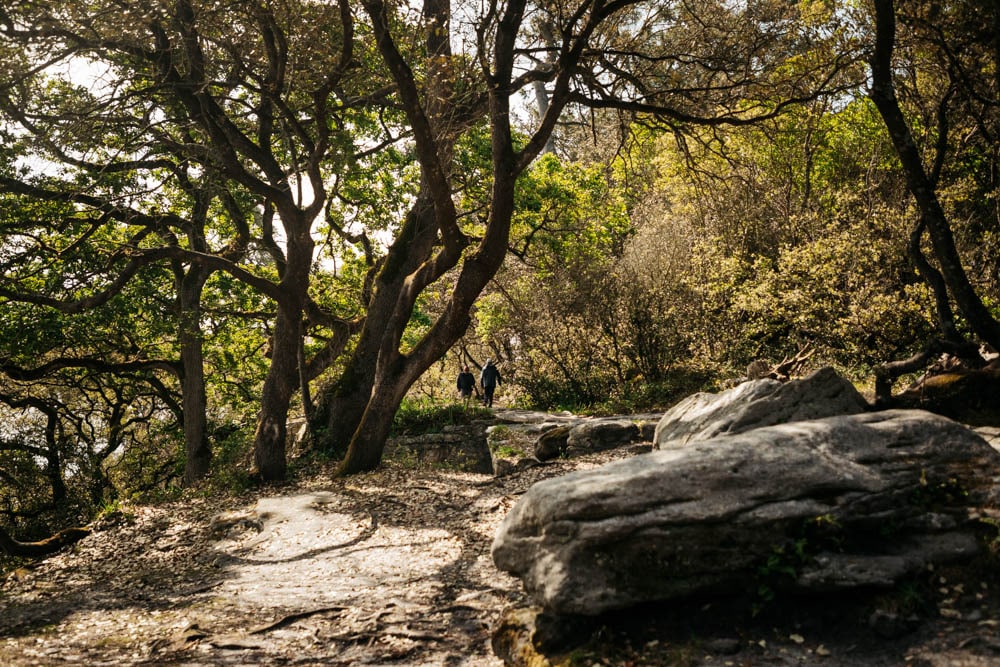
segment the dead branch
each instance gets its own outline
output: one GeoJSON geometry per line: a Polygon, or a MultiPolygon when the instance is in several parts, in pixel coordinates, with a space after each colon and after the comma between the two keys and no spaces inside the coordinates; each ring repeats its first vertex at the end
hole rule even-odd
{"type": "Polygon", "coordinates": [[[797,353],[792,357],[786,357],[778,364],[773,368],[772,372],[779,381],[787,381],[794,375],[799,374],[809,359],[814,354],[815,350],[810,350],[808,345],[799,349],[797,353]]]}
{"type": "Polygon", "coordinates": [[[769,378],[783,382],[787,382],[793,377],[800,374],[806,363],[815,352],[808,345],[799,349],[794,356],[786,357],[780,362],[772,366],[766,360],[756,360],[747,366],[747,379],[754,380],[769,378]]]}

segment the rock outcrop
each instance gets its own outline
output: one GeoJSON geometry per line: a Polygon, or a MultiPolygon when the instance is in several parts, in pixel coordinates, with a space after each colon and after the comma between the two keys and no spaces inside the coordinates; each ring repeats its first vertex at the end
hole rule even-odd
{"type": "Polygon", "coordinates": [[[653,439],[654,447],[660,449],[682,446],[690,442],[739,433],[771,425],[865,412],[870,406],[849,381],[839,375],[831,368],[823,368],[805,378],[784,383],[769,378],[745,382],[732,389],[718,394],[698,393],[683,400],[666,413],[658,423],[653,439]]]}
{"type": "MultiPolygon", "coordinates": [[[[692,419],[688,434],[660,441],[687,443],[536,484],[514,505],[492,543],[496,566],[521,578],[534,601],[550,613],[592,615],[645,602],[703,593],[755,590],[762,585],[810,592],[890,583],[929,564],[967,556],[976,551],[976,512],[1000,506],[1000,454],[967,427],[923,411],[860,412],[853,414],[752,429],[729,435],[716,435],[770,419],[761,404],[783,388],[752,382],[736,394],[754,397],[749,406],[721,416],[716,426],[692,419]]],[[[814,409],[798,403],[783,415],[810,415],[814,409]]]]}
{"type": "Polygon", "coordinates": [[[611,449],[637,441],[641,435],[641,431],[638,425],[633,420],[617,418],[619,419],[599,419],[583,421],[571,428],[568,434],[566,445],[567,454],[576,455],[611,449]]]}
{"type": "Polygon", "coordinates": [[[537,438],[534,450],[535,457],[541,461],[549,460],[560,456],[574,456],[612,449],[635,442],[651,442],[661,415],[636,415],[627,417],[587,418],[578,418],[572,423],[542,425],[548,427],[537,438]]]}
{"type": "Polygon", "coordinates": [[[447,426],[440,432],[418,435],[393,437],[387,444],[384,455],[386,458],[409,459],[419,463],[439,464],[451,466],[458,470],[467,472],[491,474],[495,471],[487,437],[488,422],[478,421],[468,425],[447,426]]]}
{"type": "Polygon", "coordinates": [[[543,432],[536,440],[534,451],[534,456],[540,461],[545,461],[557,458],[566,452],[569,435],[572,428],[570,425],[557,425],[543,432]]]}

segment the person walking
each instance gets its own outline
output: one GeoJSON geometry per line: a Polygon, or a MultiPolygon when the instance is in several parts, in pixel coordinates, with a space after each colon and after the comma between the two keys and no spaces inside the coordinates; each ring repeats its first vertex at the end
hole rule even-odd
{"type": "Polygon", "coordinates": [[[492,360],[488,359],[481,372],[480,379],[480,384],[483,389],[483,398],[485,407],[492,407],[493,403],[494,393],[497,385],[502,383],[502,378],[496,366],[492,360]]]}
{"type": "Polygon", "coordinates": [[[468,409],[472,394],[475,388],[475,379],[467,365],[462,367],[457,379],[457,388],[463,400],[463,406],[468,409]]]}

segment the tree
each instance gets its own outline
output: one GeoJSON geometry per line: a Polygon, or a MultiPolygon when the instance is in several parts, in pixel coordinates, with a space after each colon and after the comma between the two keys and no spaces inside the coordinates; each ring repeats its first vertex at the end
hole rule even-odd
{"type": "MultiPolygon", "coordinates": [[[[72,173],[57,195],[120,223],[141,222],[124,259],[171,265],[187,311],[188,362],[197,367],[198,288],[212,271],[224,271],[272,300],[268,372],[263,385],[254,447],[256,467],[265,481],[285,476],[286,415],[297,391],[309,406],[309,384],[327,367],[334,376],[321,394],[316,418],[322,447],[343,454],[342,474],[377,466],[391,420],[407,388],[466,331],[473,302],[502,265],[510,239],[518,179],[547,145],[560,116],[567,108],[618,111],[671,127],[743,125],[776,116],[794,104],[844,87],[837,74],[851,62],[831,48],[841,36],[838,14],[821,3],[797,5],[771,0],[743,4],[583,0],[572,6],[493,2],[455,15],[446,0],[427,0],[419,7],[364,0],[357,6],[298,0],[221,5],[207,0],[17,3],[0,11],[0,36],[17,63],[9,92],[21,81],[66,84],[54,64],[86,62],[104,69],[92,101],[64,116],[46,157],[72,173]],[[394,149],[413,160],[417,186],[402,221],[381,228],[385,203],[347,195],[344,187],[394,149]],[[479,131],[490,136],[489,196],[480,215],[457,204],[456,147],[465,135],[479,131]],[[324,301],[317,288],[329,280],[317,236],[324,225],[347,249],[348,263],[364,257],[365,275],[340,287],[351,299],[324,301]],[[544,82],[549,104],[533,129],[518,133],[514,95],[544,82]],[[449,285],[440,314],[418,338],[406,334],[419,297],[443,281],[449,285]],[[89,201],[96,174],[127,174],[129,182],[153,190],[147,197],[136,191],[124,207],[105,190],[89,201]],[[204,245],[188,233],[205,211],[204,245]],[[76,132],[70,119],[94,120],[97,131],[76,132]],[[178,217],[169,202],[183,192],[186,213],[178,217]],[[355,225],[344,225],[346,208],[356,209],[355,225]],[[59,141],[72,135],[74,150],[60,150],[59,141]],[[306,336],[321,343],[307,351],[306,336]]],[[[37,116],[18,118],[14,103],[6,111],[31,136],[30,122],[46,113],[44,96],[18,98],[36,106],[37,116]]],[[[29,182],[24,197],[44,199],[45,183],[29,182]]],[[[202,403],[196,388],[185,387],[191,409],[202,403]]],[[[198,461],[197,434],[191,430],[189,447],[198,461]]]]}
{"type": "Polygon", "coordinates": [[[347,448],[341,473],[357,472],[377,466],[392,416],[409,386],[466,331],[473,301],[500,268],[510,236],[517,179],[545,147],[562,112],[570,105],[626,111],[679,128],[686,123],[742,124],[778,114],[787,106],[837,87],[836,74],[847,60],[821,58],[812,47],[839,32],[829,24],[836,16],[804,16],[785,3],[760,2],[744,8],[722,3],[703,3],[696,10],[687,3],[668,3],[583,1],[571,7],[528,4],[524,1],[490,3],[462,29],[453,27],[450,5],[439,0],[425,1],[420,22],[406,23],[405,8],[398,12],[377,0],[363,2],[381,55],[392,78],[413,137],[421,170],[421,190],[376,279],[366,321],[347,372],[325,397],[326,447],[335,451],[347,448]],[[489,129],[491,150],[490,193],[484,227],[474,235],[464,232],[451,194],[455,180],[451,165],[457,138],[483,121],[489,129]],[[419,342],[404,352],[398,347],[418,293],[454,269],[458,273],[441,315],[419,342]],[[547,111],[520,144],[513,123],[512,96],[539,80],[550,85],[547,111]],[[424,50],[410,60],[399,46],[413,28],[420,28],[424,50]],[[474,50],[456,56],[450,49],[464,34],[475,35],[474,50]],[[528,16],[550,29],[533,32],[528,16]],[[799,57],[806,51],[818,56],[812,61],[799,57]]]}
{"type": "MultiPolygon", "coordinates": [[[[138,168],[134,161],[128,164],[76,158],[71,175],[60,179],[44,174],[29,174],[24,170],[8,170],[0,179],[0,190],[7,193],[4,229],[8,253],[0,295],[8,300],[32,303],[71,315],[105,307],[140,282],[133,294],[161,289],[176,295],[167,321],[175,321],[179,364],[163,360],[157,367],[174,374],[181,383],[181,414],[187,446],[185,480],[190,484],[207,475],[210,455],[206,432],[205,376],[202,357],[201,298],[204,285],[215,268],[193,263],[185,265],[176,257],[169,263],[174,285],[155,285],[167,277],[148,268],[169,258],[182,247],[177,231],[194,252],[208,252],[207,218],[214,213],[216,195],[189,174],[184,166],[174,163],[174,192],[168,182],[160,184],[161,194],[171,198],[164,211],[157,210],[158,202],[137,202],[137,197],[148,196],[139,178],[121,172],[138,168]],[[149,242],[157,237],[163,245],[157,248],[149,242]]],[[[65,106],[50,112],[45,121],[24,97],[35,89],[22,79],[19,94],[12,94],[0,105],[22,130],[16,142],[23,147],[18,159],[32,158],[46,164],[74,150],[89,150],[80,144],[51,147],[51,136],[65,133],[66,125],[81,123],[65,106]]],[[[156,330],[144,342],[138,329],[125,336],[146,355],[164,333],[156,330]]],[[[241,232],[219,255],[233,259],[246,251],[247,235],[241,232]]],[[[95,131],[128,131],[122,127],[99,127],[106,118],[94,118],[95,131]]],[[[165,158],[146,160],[156,171],[171,163],[165,158]]],[[[72,355],[87,355],[86,346],[76,345],[72,355]]],[[[70,103],[77,107],[87,103],[77,98],[70,103]]],[[[115,352],[127,357],[124,345],[115,352]]],[[[243,215],[233,203],[229,211],[243,215]]]]}
{"type": "MultiPolygon", "coordinates": [[[[256,440],[256,465],[266,480],[284,476],[285,421],[291,396],[300,386],[300,353],[306,307],[313,322],[350,332],[351,324],[318,309],[307,296],[315,246],[310,230],[327,203],[328,170],[337,155],[351,155],[351,142],[342,131],[346,76],[353,67],[353,20],[346,2],[336,6],[308,2],[226,8],[184,0],[176,3],[37,3],[7,8],[0,16],[4,39],[21,58],[8,80],[8,116],[19,128],[13,133],[42,142],[46,163],[69,170],[70,176],[51,188],[11,176],[6,186],[31,199],[64,200],[95,211],[97,221],[139,222],[143,227],[126,253],[133,265],[171,261],[181,310],[181,351],[191,481],[204,474],[207,464],[203,424],[195,422],[205,403],[200,354],[201,290],[212,271],[224,270],[275,300],[278,309],[271,328],[270,367],[264,384],[256,440]],[[101,69],[89,101],[76,97],[57,115],[49,113],[50,96],[12,95],[25,88],[63,85],[54,64],[101,69]],[[95,191],[106,174],[125,174],[151,191],[126,201],[113,191],[95,191]],[[259,248],[273,263],[272,275],[258,266],[239,263],[247,246],[259,248]],[[187,219],[163,212],[190,195],[192,213],[187,219]],[[49,48],[50,60],[30,56],[49,48]],[[163,239],[161,247],[149,247],[153,236],[163,239]]],[[[127,270],[112,280],[105,299],[128,280],[127,270]]],[[[77,311],[91,304],[65,302],[61,306],[77,311]]],[[[343,335],[329,339],[334,347],[345,344],[343,335]]],[[[26,298],[20,291],[8,298],[26,298]]]]}
{"type": "MultiPolygon", "coordinates": [[[[137,451],[150,449],[149,443],[170,426],[180,406],[171,404],[154,372],[154,365],[142,362],[116,363],[110,354],[108,360],[78,357],[48,358],[46,364],[31,368],[16,368],[8,358],[3,367],[6,378],[0,382],[0,404],[3,408],[5,434],[0,440],[0,512],[5,524],[21,535],[47,536],[64,523],[85,521],[99,509],[116,502],[123,494],[158,488],[175,476],[177,455],[158,460],[154,469],[143,471],[141,475],[129,475],[124,484],[115,470],[137,451]]],[[[18,318],[31,308],[8,307],[6,312],[18,318]]]]}
{"type": "MultiPolygon", "coordinates": [[[[879,111],[893,141],[910,192],[920,214],[911,236],[910,255],[935,295],[941,338],[938,344],[908,361],[884,368],[878,389],[879,399],[888,400],[892,381],[899,373],[918,368],[937,351],[944,348],[978,365],[983,361],[961,330],[952,311],[952,302],[973,335],[1000,350],[1000,323],[983,301],[965,270],[953,229],[939,193],[943,180],[977,171],[988,192],[997,188],[997,131],[1000,126],[1000,82],[995,75],[1000,59],[995,27],[1000,23],[1000,11],[993,2],[912,3],[901,13],[891,0],[874,0],[874,46],[871,57],[871,98],[879,111]],[[922,151],[897,95],[897,69],[928,85],[908,91],[911,99],[934,106],[934,117],[927,119],[926,146],[922,151]],[[897,48],[897,17],[902,15],[909,42],[902,56],[897,48]],[[922,254],[921,239],[926,230],[938,266],[933,266],[922,254]],[[952,137],[957,127],[966,132],[961,144],[952,137]],[[973,159],[983,166],[969,170],[973,159]]],[[[991,214],[996,215],[995,197],[991,214]]],[[[976,217],[982,223],[982,210],[976,217]]]]}

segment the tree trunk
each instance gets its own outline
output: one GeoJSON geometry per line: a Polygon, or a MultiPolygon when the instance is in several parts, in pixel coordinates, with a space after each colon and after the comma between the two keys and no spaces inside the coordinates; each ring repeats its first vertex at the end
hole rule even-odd
{"type": "Polygon", "coordinates": [[[48,409],[44,410],[47,419],[46,428],[46,475],[49,479],[52,495],[52,506],[58,506],[66,500],[68,493],[64,478],[60,454],[58,431],[59,417],[55,410],[48,409]]]}
{"type": "Polygon", "coordinates": [[[940,272],[932,266],[923,253],[921,247],[921,241],[926,225],[922,217],[911,233],[908,245],[908,254],[919,274],[930,288],[934,297],[938,323],[938,327],[945,340],[957,343],[965,342],[956,327],[946,282],[940,272]]]}
{"type": "Polygon", "coordinates": [[[298,338],[298,366],[301,397],[304,415],[307,421],[312,419],[314,415],[314,408],[310,386],[310,381],[308,365],[305,349],[305,344],[306,324],[304,320],[300,320],[300,330],[298,338]]]}
{"type": "MultiPolygon", "coordinates": [[[[557,46],[551,27],[546,23],[540,23],[538,27],[539,34],[547,50],[544,59],[547,64],[554,65],[557,46]]],[[[534,81],[533,86],[537,111],[539,118],[544,118],[550,106],[550,97],[544,81],[534,81]]],[[[543,154],[555,154],[554,138],[550,135],[542,150],[543,154]]]]}
{"type": "MultiPolygon", "coordinates": [[[[376,279],[364,326],[353,354],[339,380],[323,397],[321,414],[323,431],[319,440],[320,449],[330,454],[342,455],[347,452],[371,401],[385,333],[397,309],[407,305],[398,301],[407,277],[429,257],[437,240],[437,230],[433,214],[433,207],[426,187],[422,187],[417,199],[407,216],[398,239],[390,248],[385,261],[376,279]]],[[[409,303],[407,318],[413,307],[409,303]]]]}
{"type": "Polygon", "coordinates": [[[272,337],[271,362],[262,390],[261,407],[254,443],[254,469],[263,482],[284,480],[287,471],[286,444],[288,412],[292,396],[299,387],[299,352],[302,329],[301,320],[307,296],[314,244],[310,234],[309,222],[301,211],[287,206],[289,210],[281,212],[287,235],[287,257],[280,285],[282,297],[279,301],[272,337]]]}
{"type": "Polygon", "coordinates": [[[260,413],[254,443],[254,469],[263,481],[279,481],[284,479],[287,471],[286,446],[288,410],[292,396],[298,385],[298,342],[296,338],[300,329],[299,322],[301,311],[280,304],[273,332],[271,363],[262,390],[260,413]]]}
{"type": "Polygon", "coordinates": [[[193,485],[208,474],[212,455],[211,448],[207,438],[206,397],[203,351],[203,336],[200,323],[202,290],[210,271],[195,265],[190,267],[186,275],[182,278],[179,293],[180,327],[180,355],[183,372],[182,379],[182,402],[185,443],[185,466],[183,482],[187,486],[193,485]]]}
{"type": "Polygon", "coordinates": [[[380,464],[385,444],[390,432],[394,416],[412,381],[408,381],[404,376],[394,371],[390,376],[378,382],[374,387],[359,424],[354,433],[345,456],[337,471],[337,475],[348,475],[375,469],[380,464]]]}
{"type": "Polygon", "coordinates": [[[370,336],[366,339],[362,334],[362,338],[351,357],[345,370],[334,385],[327,390],[322,398],[317,413],[317,446],[320,451],[332,456],[343,457],[361,420],[370,397],[377,359],[377,348],[372,348],[370,336]]]}
{"type": "Polygon", "coordinates": [[[1000,350],[1000,325],[983,303],[973,288],[963,267],[955,243],[952,231],[933,186],[928,176],[908,125],[898,103],[892,78],[892,56],[895,40],[895,16],[893,0],[875,0],[876,26],[876,44],[871,63],[872,81],[870,96],[883,119],[900,160],[909,190],[914,197],[928,231],[945,282],[951,296],[972,329],[983,340],[1000,350]]]}

